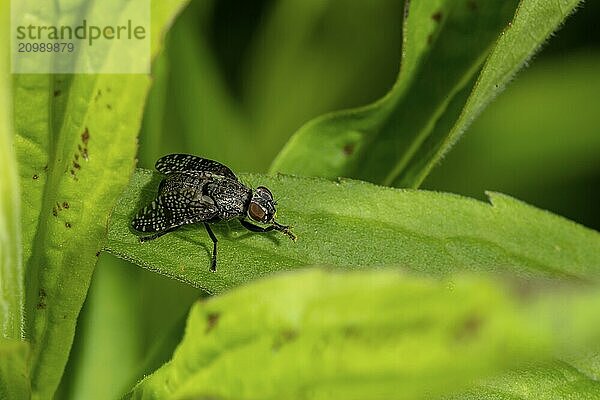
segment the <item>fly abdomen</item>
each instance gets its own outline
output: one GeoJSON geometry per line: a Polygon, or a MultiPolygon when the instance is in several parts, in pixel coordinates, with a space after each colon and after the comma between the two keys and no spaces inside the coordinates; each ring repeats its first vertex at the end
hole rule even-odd
{"type": "Polygon", "coordinates": [[[161,194],[181,190],[189,191],[194,190],[202,191],[202,187],[209,181],[207,179],[200,176],[196,176],[189,174],[179,173],[175,173],[166,176],[161,183],[159,193],[161,194]]]}

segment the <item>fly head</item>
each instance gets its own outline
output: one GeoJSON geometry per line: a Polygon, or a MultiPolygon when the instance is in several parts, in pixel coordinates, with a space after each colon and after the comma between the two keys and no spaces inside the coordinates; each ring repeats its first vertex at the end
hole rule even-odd
{"type": "Polygon", "coordinates": [[[276,211],[275,207],[276,203],[273,199],[273,196],[269,189],[265,187],[259,186],[253,193],[247,212],[248,217],[256,222],[265,223],[271,223],[275,215],[276,211]]]}

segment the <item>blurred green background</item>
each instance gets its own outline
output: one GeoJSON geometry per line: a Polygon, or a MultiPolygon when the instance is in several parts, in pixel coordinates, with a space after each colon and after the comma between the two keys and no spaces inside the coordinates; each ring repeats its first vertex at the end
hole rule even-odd
{"type": "MultiPolygon", "coordinates": [[[[186,152],[220,160],[236,171],[265,172],[276,154],[295,130],[312,118],[329,111],[363,105],[383,96],[397,78],[401,48],[402,0],[359,0],[221,1],[193,1],[175,23],[168,36],[165,49],[153,67],[154,84],[148,102],[139,143],[139,167],[152,168],[157,157],[172,152],[186,152]]],[[[600,93],[600,31],[594,28],[600,13],[600,2],[586,2],[476,122],[425,182],[424,189],[447,191],[483,199],[485,190],[501,191],[600,231],[600,117],[598,97],[600,93]]],[[[184,318],[192,301],[203,294],[199,291],[103,254],[97,267],[80,322],[62,390],[76,398],[116,398],[143,375],[169,357],[181,334],[184,318]],[[117,366],[109,360],[122,360],[117,366]]]]}

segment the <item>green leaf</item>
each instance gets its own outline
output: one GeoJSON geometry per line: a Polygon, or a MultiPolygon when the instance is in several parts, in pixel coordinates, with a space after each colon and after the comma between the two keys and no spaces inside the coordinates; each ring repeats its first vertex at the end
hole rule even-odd
{"type": "Polygon", "coordinates": [[[597,399],[600,392],[600,382],[575,368],[567,363],[561,361],[557,361],[547,366],[537,366],[508,373],[498,377],[486,380],[467,391],[449,399],[460,400],[527,400],[582,399],[597,399]]]}
{"type": "MultiPolygon", "coordinates": [[[[306,121],[323,113],[342,108],[354,107],[375,100],[388,90],[393,83],[397,74],[396,56],[401,46],[401,35],[404,0],[372,0],[368,1],[340,0],[317,1],[309,0],[290,0],[282,2],[274,2],[264,13],[251,40],[247,60],[242,71],[242,102],[252,124],[251,138],[261,146],[253,146],[251,154],[257,154],[261,173],[265,170],[293,132],[306,121]]],[[[247,172],[254,170],[238,168],[247,172]]]]}
{"type": "Polygon", "coordinates": [[[454,123],[436,128],[435,133],[429,141],[416,155],[417,162],[412,171],[407,172],[407,177],[397,179],[395,183],[401,186],[419,186],[434,166],[458,139],[471,122],[475,119],[494,97],[498,95],[518,71],[577,6],[582,1],[578,0],[561,0],[557,1],[535,0],[521,0],[513,20],[499,39],[485,64],[459,117],[454,123]]]}
{"type": "MultiPolygon", "coordinates": [[[[0,53],[0,338],[20,339],[23,335],[24,325],[23,311],[25,302],[24,273],[21,250],[20,203],[20,194],[16,158],[13,145],[13,137],[11,97],[11,79],[9,63],[9,46],[2,46],[0,53]]],[[[9,0],[0,0],[0,43],[9,43],[9,0]]]]}
{"type": "Polygon", "coordinates": [[[418,187],[434,165],[458,138],[467,126],[566,17],[579,1],[546,2],[539,0],[522,0],[512,22],[506,27],[509,18],[516,8],[516,2],[494,1],[483,2],[438,0],[434,2],[411,2],[404,29],[404,47],[400,74],[397,82],[388,95],[370,106],[323,116],[307,123],[295,134],[273,163],[271,171],[331,177],[347,176],[395,186],[418,187]],[[478,78],[478,73],[488,55],[490,55],[478,78]]]}
{"type": "Polygon", "coordinates": [[[598,291],[575,296],[562,293],[561,297],[571,300],[561,309],[544,297],[518,307],[514,300],[518,292],[480,278],[456,276],[451,280],[433,280],[386,271],[337,274],[314,269],[298,273],[282,275],[243,287],[205,302],[199,302],[191,309],[185,336],[170,362],[137,385],[130,396],[136,399],[167,399],[212,398],[226,399],[367,398],[432,398],[464,388],[472,379],[489,376],[503,370],[548,359],[552,349],[573,349],[597,339],[599,333],[598,316],[577,315],[584,307],[595,310],[600,300],[598,291]],[[570,332],[573,339],[564,347],[561,338],[570,332]]]}
{"type": "Polygon", "coordinates": [[[139,278],[139,269],[130,268],[124,261],[116,259],[107,254],[103,254],[98,262],[83,311],[79,316],[76,339],[63,382],[69,372],[73,374],[69,392],[69,399],[116,399],[131,386],[131,376],[143,354],[144,343],[138,318],[139,291],[130,284],[134,279],[126,278],[139,278]],[[105,289],[99,292],[99,288],[105,289]]]}
{"type": "MultiPolygon", "coordinates": [[[[15,140],[21,176],[23,241],[27,291],[26,308],[27,321],[26,334],[31,343],[31,384],[35,398],[50,398],[56,389],[64,368],[72,341],[77,317],[85,298],[98,253],[104,244],[107,215],[119,193],[126,184],[135,164],[136,139],[146,94],[150,83],[149,77],[144,75],[16,75],[14,80],[15,140]]],[[[162,32],[185,2],[178,0],[152,2],[152,55],[158,51],[162,32]]],[[[87,3],[81,2],[60,13],[61,21],[76,18],[85,18],[87,3]]],[[[109,3],[96,3],[97,13],[110,7],[109,3]]]]}
{"type": "MultiPolygon", "coordinates": [[[[558,209],[556,202],[563,195],[566,209],[579,208],[573,203],[581,199],[565,187],[568,182],[579,182],[586,176],[593,176],[598,169],[598,155],[600,151],[600,137],[598,130],[597,96],[600,89],[600,54],[591,55],[587,52],[577,52],[566,57],[562,55],[537,62],[530,68],[491,105],[471,127],[469,133],[444,159],[443,165],[433,170],[424,183],[423,187],[475,196],[480,195],[486,187],[513,194],[549,208],[558,209]],[[548,194],[548,187],[557,189],[548,194]]],[[[590,217],[585,207],[580,207],[580,218],[590,217]]]]}
{"type": "Polygon", "coordinates": [[[29,399],[31,395],[31,389],[29,383],[29,356],[30,346],[26,341],[0,338],[0,399],[5,400],[16,400],[29,399]]]}
{"type": "MultiPolygon", "coordinates": [[[[521,400],[580,399],[597,399],[600,392],[600,384],[598,380],[600,369],[597,341],[589,335],[590,329],[599,325],[596,321],[597,310],[591,305],[594,295],[573,296],[567,291],[558,291],[554,290],[546,291],[551,297],[528,308],[529,320],[538,323],[546,319],[554,329],[554,336],[559,348],[566,349],[576,342],[586,342],[593,345],[585,349],[580,349],[571,354],[563,351],[560,359],[540,365],[529,365],[516,371],[481,380],[470,389],[451,399],[480,400],[508,400],[517,399],[521,400]]],[[[526,285],[523,287],[529,287],[526,291],[520,290],[521,293],[534,293],[535,286],[526,285]]]]}
{"type": "Polygon", "coordinates": [[[199,290],[185,284],[133,266],[104,252],[98,261],[84,307],[78,319],[77,331],[70,358],[61,385],[64,392],[60,398],[95,400],[117,399],[143,377],[168,361],[174,349],[182,337],[185,319],[191,305],[199,296],[199,290]]]}
{"type": "Polygon", "coordinates": [[[179,279],[211,292],[217,292],[273,272],[307,265],[324,264],[348,267],[398,265],[438,274],[459,270],[499,270],[528,275],[564,276],[595,280],[600,270],[600,234],[564,219],[500,194],[490,193],[492,205],[450,194],[385,188],[362,182],[346,180],[334,182],[321,179],[285,176],[241,175],[241,180],[253,187],[264,185],[270,188],[278,202],[278,221],[292,225],[299,238],[295,244],[279,233],[259,234],[247,232],[236,220],[218,224],[213,228],[219,240],[218,273],[209,272],[212,244],[202,226],[190,226],[152,241],[141,243],[130,227],[133,215],[155,197],[160,176],[149,171],[137,169],[129,186],[117,203],[109,223],[107,250],[118,256],[165,275],[179,279]]]}
{"type": "MultiPolygon", "coordinates": [[[[30,348],[27,342],[21,340],[24,332],[24,306],[25,302],[24,275],[21,246],[20,207],[20,193],[16,157],[13,144],[14,134],[12,123],[12,108],[9,46],[4,45],[0,51],[0,400],[18,400],[31,398],[28,357],[30,348]]],[[[9,0],[0,0],[0,43],[9,43],[9,0]]]]}
{"type": "Polygon", "coordinates": [[[452,99],[470,85],[494,42],[508,22],[517,4],[517,0],[476,2],[468,0],[438,0],[426,2],[409,2],[404,26],[401,71],[394,87],[384,98],[367,107],[326,115],[311,121],[302,127],[292,138],[273,163],[271,170],[275,171],[332,177],[347,176],[390,185],[417,161],[416,154],[433,130],[438,120],[444,117],[446,112],[457,114],[461,110],[450,106],[452,99]]]}

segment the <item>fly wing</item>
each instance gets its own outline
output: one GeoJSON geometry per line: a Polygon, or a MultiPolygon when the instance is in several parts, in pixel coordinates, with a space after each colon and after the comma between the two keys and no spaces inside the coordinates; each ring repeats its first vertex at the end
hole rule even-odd
{"type": "Polygon", "coordinates": [[[180,190],[161,194],[151,203],[140,211],[134,218],[132,222],[132,227],[136,230],[142,232],[160,232],[178,227],[184,225],[203,221],[207,221],[216,216],[218,212],[217,208],[210,198],[204,197],[200,201],[191,199],[194,193],[192,190],[180,190]]]}
{"type": "Polygon", "coordinates": [[[171,154],[162,157],[156,162],[155,167],[158,171],[164,174],[181,173],[185,173],[191,171],[207,172],[217,176],[221,176],[236,180],[238,179],[233,172],[226,166],[218,162],[212,160],[206,159],[192,155],[184,154],[171,154]]]}

